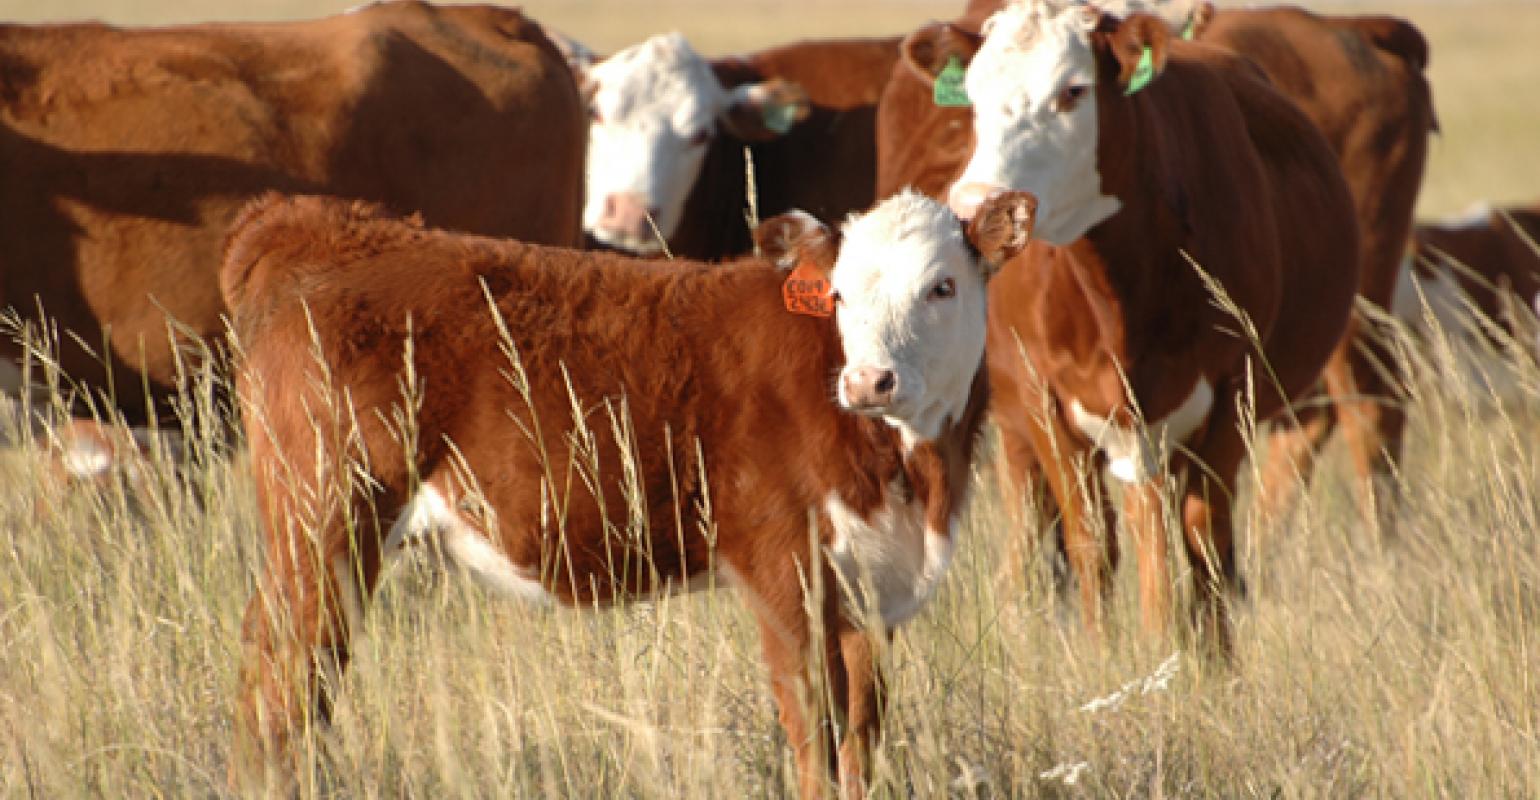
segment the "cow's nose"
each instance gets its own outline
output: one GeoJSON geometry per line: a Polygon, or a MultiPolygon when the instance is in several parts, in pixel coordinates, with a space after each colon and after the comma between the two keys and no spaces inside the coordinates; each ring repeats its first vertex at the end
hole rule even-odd
{"type": "Polygon", "coordinates": [[[898,384],[897,377],[893,370],[873,367],[858,367],[845,370],[842,380],[846,399],[852,408],[869,410],[886,408],[892,403],[898,384]]]}
{"type": "Polygon", "coordinates": [[[651,227],[648,222],[648,216],[655,220],[659,214],[657,208],[649,205],[646,197],[639,193],[613,193],[605,196],[603,210],[598,224],[603,230],[635,238],[648,238],[652,236],[651,227]]]}
{"type": "Polygon", "coordinates": [[[977,213],[982,204],[991,196],[1001,191],[999,187],[990,184],[974,182],[954,185],[949,192],[949,204],[954,213],[961,221],[971,221],[977,213]]]}

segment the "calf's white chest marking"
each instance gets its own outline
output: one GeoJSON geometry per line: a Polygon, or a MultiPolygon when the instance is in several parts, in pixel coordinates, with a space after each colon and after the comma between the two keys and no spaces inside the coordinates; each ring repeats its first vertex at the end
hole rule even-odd
{"type": "Polygon", "coordinates": [[[888,487],[884,505],[867,521],[831,492],[825,502],[825,509],[834,527],[834,538],[831,553],[842,580],[848,587],[868,586],[884,623],[892,628],[915,616],[934,592],[951,561],[955,544],[949,531],[935,531],[926,525],[923,506],[917,501],[904,501],[898,487],[888,487]]]}

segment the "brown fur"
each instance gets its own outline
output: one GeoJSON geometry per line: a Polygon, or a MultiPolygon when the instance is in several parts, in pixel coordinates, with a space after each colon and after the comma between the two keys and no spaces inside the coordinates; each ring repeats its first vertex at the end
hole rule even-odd
{"type": "MultiPolygon", "coordinates": [[[[438,7],[397,1],[318,21],[272,24],[217,24],[135,30],[92,24],[0,27],[0,284],[3,303],[34,319],[39,308],[109,358],[118,404],[137,421],[153,413],[139,389],[144,381],[157,399],[170,391],[178,373],[167,335],[168,316],[203,338],[222,335],[222,305],[215,276],[224,231],[246,201],[265,190],[316,191],[367,198],[404,211],[420,211],[431,224],[560,244],[578,241],[586,116],[560,55],[534,26],[515,11],[486,6],[438,7]]],[[[67,336],[60,359],[67,374],[104,390],[109,384],[103,365],[67,336]]]]}
{"type": "MultiPolygon", "coordinates": [[[[1221,590],[1236,580],[1230,500],[1244,447],[1235,411],[1255,379],[1257,415],[1265,420],[1312,386],[1344,330],[1356,281],[1356,236],[1348,193],[1329,148],[1308,120],[1243,59],[1221,49],[1171,39],[1162,25],[1137,15],[1124,23],[1110,20],[1092,37],[1099,54],[1098,85],[1116,86],[1147,44],[1163,54],[1164,69],[1154,83],[1130,98],[1115,90],[1097,92],[1102,192],[1118,197],[1124,208],[1068,248],[1035,243],[991,284],[989,367],[996,391],[991,409],[1002,433],[1008,484],[1014,491],[1046,479],[1063,513],[1064,546],[1077,575],[1088,626],[1099,627],[1104,580],[1117,557],[1114,541],[1096,544],[1093,521],[1106,499],[1099,490],[1083,495],[1075,477],[1077,464],[1092,460],[1092,442],[1070,421],[1070,405],[1129,425],[1136,411],[1148,420],[1164,419],[1181,405],[1201,377],[1215,390],[1210,418],[1185,442],[1201,469],[1179,455],[1171,466],[1187,479],[1180,510],[1203,625],[1222,649],[1229,641],[1221,590]],[[1218,308],[1183,251],[1216,280],[1259,332],[1260,354],[1239,334],[1237,320],[1218,308]]],[[[1164,629],[1169,606],[1164,534],[1150,504],[1157,484],[1148,483],[1125,492],[1140,564],[1142,604],[1147,627],[1164,629]]]]}
{"type": "MultiPolygon", "coordinates": [[[[364,603],[378,578],[385,532],[419,481],[433,486],[516,564],[541,564],[540,584],[566,604],[604,603],[647,595],[724,565],[728,581],[744,587],[761,625],[766,658],[806,793],[818,793],[830,774],[817,757],[822,726],[802,715],[810,648],[824,647],[833,695],[848,717],[840,764],[857,784],[865,748],[878,733],[877,687],[865,637],[840,610],[833,590],[822,601],[823,643],[812,642],[799,575],[811,575],[810,517],[824,546],[833,534],[823,504],[832,492],[863,516],[873,514],[895,488],[922,500],[928,521],[947,532],[963,500],[987,394],[982,363],[965,413],[938,440],[906,454],[891,427],[835,408],[831,382],[842,361],[833,320],[793,315],[780,306],[783,271],[760,259],[713,267],[690,261],[646,261],[446,233],[392,220],[374,208],[329,199],[268,197],[247,211],[231,239],[223,269],[247,359],[238,382],[268,537],[269,576],[247,610],[239,727],[241,764],[282,753],[295,723],[313,703],[326,710],[310,648],[322,647],[345,666],[348,636],[336,577],[322,566],[342,557],[360,577],[364,603]],[[407,339],[422,400],[411,448],[405,448],[386,423],[399,413],[407,339]],[[631,521],[623,490],[622,451],[634,460],[646,515],[631,521]],[[516,391],[488,295],[503,321],[530,391],[529,403],[516,391]],[[600,471],[573,447],[573,403],[580,405],[600,471]],[[328,412],[327,393],[351,399],[347,414],[328,412]],[[348,459],[363,460],[366,480],[346,481],[348,459]],[[630,425],[630,442],[617,439],[616,413],[630,425]],[[542,495],[565,511],[562,519],[542,504],[542,495]],[[305,507],[305,497],[325,497],[318,510],[305,507]],[[326,363],[324,374],[310,354],[317,346],[326,363]]],[[[827,566],[815,574],[826,588],[836,586],[827,566]]]]}
{"type": "Polygon", "coordinates": [[[1455,277],[1461,288],[1484,315],[1505,325],[1511,334],[1516,332],[1514,322],[1505,312],[1503,294],[1511,291],[1527,307],[1532,308],[1540,287],[1540,205],[1491,211],[1481,225],[1422,223],[1416,227],[1414,239],[1417,273],[1424,282],[1433,279],[1435,270],[1443,270],[1455,277]]]}
{"type": "MultiPolygon", "coordinates": [[[[1426,159],[1428,133],[1437,129],[1429,85],[1422,71],[1429,61],[1427,42],[1412,24],[1392,17],[1319,16],[1296,8],[1250,9],[1224,8],[1203,17],[1198,40],[1235,50],[1255,62],[1275,85],[1317,125],[1337,157],[1352,195],[1360,232],[1358,251],[1361,296],[1385,307],[1390,302],[1426,159]]],[[[885,197],[907,185],[938,197],[958,176],[972,149],[970,110],[933,106],[929,74],[904,60],[896,67],[879,106],[877,129],[878,165],[877,198],[885,197]]],[[[1395,388],[1376,365],[1392,363],[1373,336],[1345,338],[1328,369],[1328,380],[1336,385],[1337,411],[1366,492],[1370,475],[1384,472],[1399,452],[1404,420],[1395,388]]],[[[1274,454],[1292,453],[1307,473],[1310,454],[1333,428],[1328,424],[1311,426],[1310,442],[1290,442],[1300,434],[1286,431],[1275,438],[1274,454]]],[[[1279,506],[1285,504],[1299,469],[1291,464],[1269,464],[1267,474],[1285,476],[1286,482],[1270,481],[1264,492],[1279,506]]],[[[1002,4],[996,0],[973,0],[956,28],[976,35],[980,24],[1002,4]]]]}

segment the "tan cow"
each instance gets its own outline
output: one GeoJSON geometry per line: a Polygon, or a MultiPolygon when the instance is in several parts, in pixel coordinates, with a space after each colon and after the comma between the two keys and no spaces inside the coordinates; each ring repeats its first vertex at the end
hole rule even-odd
{"type": "Polygon", "coordinates": [[[1087,624],[1098,628],[1106,573],[1116,562],[1114,539],[1099,545],[1092,525],[1105,503],[1101,491],[1081,492],[1077,477],[1085,462],[1105,463],[1122,482],[1139,561],[1145,627],[1164,630],[1170,608],[1167,541],[1157,503],[1168,464],[1181,485],[1178,513],[1193,574],[1199,622],[1222,650],[1230,635],[1221,590],[1235,585],[1231,502],[1246,445],[1239,426],[1244,412],[1266,421],[1313,385],[1345,330],[1357,281],[1357,239],[1351,200],[1331,150],[1316,128],[1247,61],[1229,51],[1177,39],[1164,20],[1138,13],[1122,20],[1077,3],[1037,0],[1009,5],[992,17],[983,37],[942,26],[913,49],[933,75],[965,63],[965,89],[973,104],[973,150],[948,196],[963,219],[999,190],[1032,191],[1040,200],[1036,240],[991,286],[990,378],[997,391],[990,409],[1004,437],[1008,474],[1019,484],[1045,477],[1062,512],[1065,548],[1080,585],[1087,624]]]}
{"type": "MultiPolygon", "coordinates": [[[[556,244],[579,242],[586,111],[560,56],[536,26],[516,11],[490,6],[433,6],[418,2],[392,2],[317,21],[270,24],[213,24],[157,29],[122,29],[96,24],[0,27],[0,303],[32,321],[41,309],[63,329],[58,357],[67,376],[108,393],[132,423],[156,414],[154,403],[172,392],[179,376],[170,333],[213,339],[224,332],[216,274],[225,230],[244,204],[265,190],[303,190],[367,198],[447,227],[556,244]]],[[[5,340],[0,365],[10,367],[20,348],[5,340]]]]}
{"type": "MultiPolygon", "coordinates": [[[[1427,44],[1413,25],[1388,16],[1319,16],[1297,8],[1219,9],[1199,0],[1110,0],[1096,5],[1113,12],[1146,11],[1156,13],[1171,29],[1246,55],[1316,124],[1337,156],[1352,195],[1361,232],[1358,253],[1362,297],[1389,309],[1426,158],[1428,135],[1436,126],[1430,90],[1423,71],[1429,61],[1427,44]]],[[[888,84],[878,111],[878,198],[909,185],[938,197],[954,182],[972,151],[971,109],[938,107],[933,100],[933,78],[921,65],[934,58],[928,50],[942,27],[964,34],[978,31],[984,20],[1002,6],[1001,0],[973,0],[959,21],[924,28],[909,37],[904,46],[905,55],[888,84]]],[[[1404,418],[1395,386],[1386,381],[1378,365],[1391,362],[1375,336],[1345,340],[1331,367],[1343,429],[1362,481],[1386,470],[1386,459],[1398,455],[1404,418]]],[[[1268,481],[1275,505],[1286,503],[1297,469],[1307,470],[1318,440],[1331,430],[1328,419],[1306,420],[1311,435],[1303,439],[1288,431],[1274,440],[1268,473],[1289,479],[1268,481]]]]}
{"type": "Polygon", "coordinates": [[[312,708],[324,719],[330,706],[319,675],[346,666],[349,636],[392,555],[407,543],[428,538],[466,570],[513,597],[586,606],[714,583],[743,589],[757,618],[783,725],[796,752],[803,796],[822,794],[835,752],[849,796],[860,796],[866,749],[877,738],[881,713],[868,633],[855,622],[867,608],[889,629],[914,616],[939,583],[950,559],[985,403],[986,282],[1028,239],[1034,200],[1010,193],[986,203],[966,231],[944,205],[904,192],[835,231],[798,212],[766,221],[757,234],[765,257],[716,267],[689,261],[651,261],[450,234],[390,219],[372,208],[315,198],[271,198],[254,205],[234,228],[221,278],[247,358],[238,383],[267,537],[268,573],[246,611],[236,771],[285,762],[288,740],[312,708]],[[832,722],[803,709],[815,649],[846,734],[836,746],[832,722]],[[867,589],[857,600],[835,588],[858,583],[867,589]],[[826,587],[822,599],[805,596],[807,585],[826,587]]]}

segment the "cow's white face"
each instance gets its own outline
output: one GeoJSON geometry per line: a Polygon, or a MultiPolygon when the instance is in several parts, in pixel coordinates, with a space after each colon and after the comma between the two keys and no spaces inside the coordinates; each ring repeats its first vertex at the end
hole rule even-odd
{"type": "Polygon", "coordinates": [[[948,417],[959,420],[984,353],[987,268],[969,245],[959,221],[944,205],[910,190],[889,198],[867,214],[852,216],[843,227],[843,242],[830,277],[836,299],[838,331],[846,361],[837,382],[839,403],[847,409],[879,415],[913,442],[936,438],[948,417]],[[884,376],[891,376],[891,386],[881,386],[884,376]]]}
{"type": "Polygon", "coordinates": [[[707,145],[715,130],[716,118],[728,105],[731,97],[716,78],[707,61],[695,52],[679,33],[660,35],[620,52],[596,65],[588,74],[592,118],[587,157],[587,195],[583,218],[585,230],[601,242],[634,252],[651,253],[662,249],[645,217],[650,214],[663,237],[671,236],[678,227],[686,197],[698,176],[707,145]]]}
{"type": "Polygon", "coordinates": [[[1121,207],[1117,198],[1102,194],[1097,158],[1099,135],[1096,96],[1097,65],[1089,35],[1097,23],[1097,11],[1085,5],[1039,0],[1006,6],[986,23],[984,39],[966,74],[966,87],[973,104],[976,141],[974,153],[951,192],[951,205],[962,217],[970,216],[989,193],[1003,188],[1035,193],[1040,203],[1035,235],[1054,244],[1068,245],[1121,207]]]}

